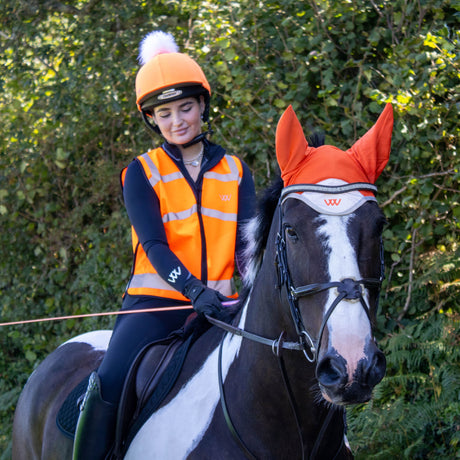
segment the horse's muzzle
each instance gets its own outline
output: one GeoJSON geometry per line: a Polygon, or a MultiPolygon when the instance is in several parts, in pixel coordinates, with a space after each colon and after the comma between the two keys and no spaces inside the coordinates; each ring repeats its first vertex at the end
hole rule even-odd
{"type": "Polygon", "coordinates": [[[343,405],[361,403],[369,401],[372,395],[373,388],[383,379],[386,369],[386,358],[373,341],[368,344],[364,358],[360,359],[354,366],[350,366],[344,358],[334,349],[328,350],[319,360],[316,370],[316,374],[323,397],[329,402],[334,404],[343,405]],[[355,368],[353,375],[349,375],[349,369],[355,368]]]}

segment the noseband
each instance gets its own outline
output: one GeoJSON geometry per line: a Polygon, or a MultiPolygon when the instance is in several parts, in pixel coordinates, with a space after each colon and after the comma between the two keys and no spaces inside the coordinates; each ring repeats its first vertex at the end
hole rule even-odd
{"type": "MultiPolygon", "coordinates": [[[[276,240],[276,263],[278,274],[278,289],[285,288],[292,318],[304,354],[307,360],[312,363],[316,361],[319,354],[323,333],[329,318],[339,303],[343,300],[359,300],[370,322],[370,309],[363,296],[363,288],[373,287],[380,288],[384,274],[383,258],[381,254],[381,274],[379,279],[373,278],[365,278],[357,280],[346,278],[340,281],[334,281],[304,285],[299,287],[295,287],[289,270],[286,246],[283,229],[283,214],[282,205],[289,194],[300,192],[312,192],[334,194],[365,190],[376,192],[377,186],[367,183],[353,183],[339,186],[329,186],[314,184],[293,185],[285,187],[282,191],[278,205],[279,217],[279,228],[276,240]],[[337,296],[323,317],[317,340],[308,332],[304,324],[298,303],[298,299],[322,292],[337,287],[337,296]]],[[[381,253],[383,249],[381,244],[381,253]]]]}

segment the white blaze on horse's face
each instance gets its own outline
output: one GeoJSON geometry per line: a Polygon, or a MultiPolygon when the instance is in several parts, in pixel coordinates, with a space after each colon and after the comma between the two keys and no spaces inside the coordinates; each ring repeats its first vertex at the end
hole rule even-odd
{"type": "MultiPolygon", "coordinates": [[[[371,325],[367,315],[360,301],[343,299],[336,307],[327,323],[329,342],[326,348],[336,350],[346,361],[349,382],[352,380],[360,360],[366,357],[365,349],[372,336],[371,325]]],[[[346,278],[358,280],[362,279],[358,264],[356,252],[347,233],[347,227],[352,215],[339,216],[327,215],[321,215],[319,218],[322,223],[317,231],[324,241],[328,255],[328,275],[330,281],[340,281],[346,278]]],[[[337,289],[329,289],[327,301],[324,310],[325,314],[337,297],[337,289]]],[[[367,289],[364,289],[363,296],[367,304],[369,302],[367,289]]]]}

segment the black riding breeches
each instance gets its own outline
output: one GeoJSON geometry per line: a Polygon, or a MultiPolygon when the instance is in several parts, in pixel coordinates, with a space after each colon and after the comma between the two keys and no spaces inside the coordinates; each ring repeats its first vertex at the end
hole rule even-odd
{"type": "Polygon", "coordinates": [[[149,343],[167,336],[173,331],[182,327],[192,310],[185,310],[157,312],[152,307],[152,312],[119,315],[116,322],[107,352],[98,370],[101,383],[102,398],[106,401],[114,404],[119,404],[125,378],[134,360],[140,351],[149,343]]]}

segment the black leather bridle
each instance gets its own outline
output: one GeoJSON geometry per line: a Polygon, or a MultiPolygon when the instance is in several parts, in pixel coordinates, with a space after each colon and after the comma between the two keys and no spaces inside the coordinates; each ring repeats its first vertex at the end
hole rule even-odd
{"type": "Polygon", "coordinates": [[[279,228],[276,239],[276,262],[278,273],[278,289],[285,288],[293,322],[306,359],[311,363],[315,362],[319,354],[323,333],[329,318],[339,303],[343,300],[359,300],[371,323],[370,309],[362,295],[363,287],[379,289],[384,278],[383,249],[381,244],[381,272],[379,278],[365,278],[358,280],[347,278],[340,281],[334,281],[310,284],[297,287],[293,284],[289,269],[287,257],[286,244],[284,237],[282,204],[290,194],[300,192],[316,192],[332,194],[344,193],[352,191],[368,190],[375,193],[378,189],[375,185],[367,183],[351,183],[346,185],[334,186],[329,186],[314,184],[304,184],[285,187],[282,191],[278,205],[279,217],[279,228]],[[332,288],[337,288],[337,296],[325,314],[316,339],[308,332],[304,324],[298,303],[298,299],[325,291],[332,288]]]}
{"type": "MultiPolygon", "coordinates": [[[[333,281],[321,283],[316,283],[295,287],[290,274],[287,257],[286,242],[284,238],[282,205],[287,197],[292,193],[305,192],[313,192],[335,194],[364,190],[376,193],[377,189],[375,185],[368,183],[352,183],[335,187],[315,184],[303,184],[288,186],[283,189],[278,203],[279,225],[276,241],[276,263],[278,274],[278,290],[285,288],[292,318],[298,337],[298,342],[284,342],[284,330],[278,339],[268,339],[242,329],[207,316],[208,320],[213,324],[231,333],[265,345],[269,345],[277,358],[284,383],[295,419],[301,445],[302,459],[305,458],[302,433],[298,408],[289,381],[281,352],[282,349],[301,350],[310,363],[315,362],[318,358],[324,330],[331,315],[339,303],[343,300],[358,300],[361,304],[372,324],[370,309],[363,296],[363,287],[367,288],[371,287],[379,289],[384,278],[383,245],[380,245],[381,269],[379,278],[365,278],[358,280],[347,278],[340,281],[333,281]],[[337,296],[324,316],[316,340],[307,330],[304,325],[297,299],[325,291],[332,288],[337,288],[337,296]]],[[[220,344],[218,363],[218,370],[221,406],[228,428],[241,450],[248,459],[256,460],[239,435],[231,419],[226,402],[222,374],[222,352],[225,333],[220,344]]],[[[332,409],[328,412],[319,434],[309,455],[311,459],[315,458],[319,449],[325,433],[334,413],[332,409]]],[[[343,441],[336,454],[343,448],[343,441]]],[[[341,413],[345,417],[344,411],[340,408],[341,413]]]]}

